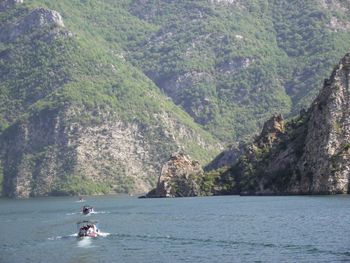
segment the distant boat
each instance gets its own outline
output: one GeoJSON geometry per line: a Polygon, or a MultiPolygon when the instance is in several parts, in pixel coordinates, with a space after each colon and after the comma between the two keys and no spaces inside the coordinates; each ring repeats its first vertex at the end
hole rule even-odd
{"type": "Polygon", "coordinates": [[[78,201],[76,202],[85,202],[85,201],[82,196],[80,196],[78,201]]]}
{"type": "Polygon", "coordinates": [[[97,226],[98,222],[96,221],[85,220],[77,223],[78,233],[78,237],[81,238],[86,237],[95,238],[99,236],[99,230],[97,226]]]}
{"type": "Polygon", "coordinates": [[[85,205],[84,207],[83,205],[82,212],[85,216],[86,215],[93,213],[95,213],[95,212],[92,206],[85,205]]]}

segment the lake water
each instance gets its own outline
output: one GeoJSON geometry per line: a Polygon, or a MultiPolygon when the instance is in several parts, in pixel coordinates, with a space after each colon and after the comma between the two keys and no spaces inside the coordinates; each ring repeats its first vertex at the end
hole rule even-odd
{"type": "Polygon", "coordinates": [[[69,262],[73,263],[106,262],[239,262],[350,262],[350,196],[305,196],[283,197],[240,197],[236,196],[166,199],[138,199],[133,197],[111,196],[103,197],[88,197],[86,203],[95,207],[97,214],[83,217],[79,211],[84,203],[78,203],[73,197],[45,198],[22,200],[0,199],[0,262],[69,262]],[[110,234],[96,239],[85,238],[81,240],[73,235],[77,232],[75,223],[81,219],[97,219],[101,231],[110,234]]]}

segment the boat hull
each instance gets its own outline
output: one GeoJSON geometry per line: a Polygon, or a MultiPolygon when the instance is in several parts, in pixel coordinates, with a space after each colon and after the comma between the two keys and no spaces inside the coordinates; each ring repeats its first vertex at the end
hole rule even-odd
{"type": "Polygon", "coordinates": [[[81,238],[94,238],[98,237],[98,234],[96,233],[92,233],[88,234],[78,234],[78,237],[81,238]]]}

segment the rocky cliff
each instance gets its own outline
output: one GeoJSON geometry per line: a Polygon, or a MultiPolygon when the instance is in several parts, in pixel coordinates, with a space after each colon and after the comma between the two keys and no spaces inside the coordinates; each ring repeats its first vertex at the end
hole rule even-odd
{"type": "Polygon", "coordinates": [[[231,178],[230,193],[251,194],[328,194],[349,193],[350,161],[349,157],[350,151],[349,135],[350,131],[350,112],[349,108],[350,96],[349,76],[350,54],[347,54],[340,62],[334,70],[330,78],[325,81],[322,89],[308,111],[302,111],[299,117],[285,123],[281,116],[275,116],[265,123],[262,133],[252,143],[245,146],[244,154],[239,158],[233,166],[222,174],[222,179],[231,178]]]}
{"type": "MultiPolygon", "coordinates": [[[[10,20],[0,25],[0,41],[5,43],[10,42],[15,42],[19,37],[24,35],[28,35],[34,32],[46,30],[51,33],[46,35],[52,37],[63,31],[59,29],[65,28],[61,15],[56,11],[43,8],[37,8],[28,12],[21,12],[20,9],[17,9],[18,14],[15,14],[19,17],[15,20],[10,20]]],[[[0,7],[0,12],[4,12],[13,9],[18,5],[24,1],[4,1],[0,7]]]]}
{"type": "MultiPolygon", "coordinates": [[[[99,0],[80,1],[2,0],[0,4],[0,129],[1,138],[0,185],[4,175],[6,195],[19,196],[73,193],[100,193],[112,191],[143,191],[155,186],[161,165],[173,151],[181,149],[204,164],[221,149],[220,143],[235,143],[225,154],[226,161],[216,163],[216,167],[232,162],[244,149],[235,142],[251,136],[275,111],[287,114],[298,112],[301,105],[308,105],[316,95],[322,81],[338,57],[345,52],[350,39],[349,22],[349,4],[341,0],[277,1],[208,0],[204,1],[144,0],[117,1],[99,0]],[[57,140],[44,134],[43,128],[48,129],[48,135],[71,139],[57,140]],[[52,180],[43,176],[45,167],[49,167],[52,180]],[[54,123],[58,115],[61,124],[54,123]]],[[[279,136],[266,138],[266,143],[287,135],[291,124],[287,124],[279,136]]],[[[217,178],[216,173],[208,177],[207,190],[217,178]]],[[[294,124],[305,128],[302,119],[294,124]]],[[[229,188],[219,186],[216,190],[229,188]]],[[[261,151],[260,158],[266,155],[261,151]]]]}
{"type": "Polygon", "coordinates": [[[0,11],[4,11],[15,6],[15,5],[23,3],[23,0],[4,0],[0,2],[0,11]]]}
{"type": "Polygon", "coordinates": [[[45,8],[30,8],[19,1],[1,1],[0,32],[0,185],[4,196],[23,198],[35,196],[78,194],[128,193],[145,193],[155,186],[161,165],[171,152],[181,149],[187,150],[190,154],[203,160],[209,160],[210,156],[221,147],[211,136],[194,123],[189,116],[171,102],[145,77],[122,58],[114,53],[95,37],[93,43],[81,32],[77,35],[67,26],[58,12],[45,8]],[[98,52],[94,49],[99,45],[98,52]]]}
{"type": "Polygon", "coordinates": [[[156,188],[148,193],[145,197],[184,197],[199,196],[203,194],[201,190],[201,185],[204,177],[204,173],[202,168],[198,161],[192,161],[190,157],[181,152],[179,152],[172,155],[168,161],[163,165],[161,171],[156,188]]]}
{"type": "MultiPolygon", "coordinates": [[[[100,123],[93,125],[84,125],[73,120],[79,116],[81,109],[68,107],[65,109],[45,110],[11,126],[3,133],[1,147],[3,154],[3,171],[4,175],[3,192],[4,196],[17,197],[41,196],[51,194],[71,194],[124,193],[143,193],[153,187],[163,159],[167,146],[174,150],[178,147],[187,147],[181,143],[189,138],[205,145],[198,136],[191,135],[192,131],[183,126],[178,129],[160,122],[160,127],[146,127],[140,123],[129,123],[115,118],[109,119],[110,116],[100,116],[100,123]],[[157,135],[157,129],[162,129],[163,135],[157,135]],[[155,137],[158,141],[157,145],[153,144],[155,137]]],[[[198,163],[196,168],[200,169],[198,163]]]]}
{"type": "Polygon", "coordinates": [[[235,163],[239,157],[243,154],[244,150],[245,144],[244,142],[239,142],[238,145],[231,145],[229,146],[222,152],[217,156],[206,166],[205,166],[204,170],[207,171],[215,170],[224,167],[228,167],[235,163]]]}
{"type": "Polygon", "coordinates": [[[325,81],[324,87],[308,112],[307,132],[303,156],[298,163],[298,167],[302,174],[300,188],[301,192],[322,193],[347,193],[349,190],[350,161],[349,157],[350,141],[350,89],[349,80],[350,54],[347,54],[342,60],[329,79],[325,81]],[[306,185],[302,183],[310,181],[310,184],[306,185]]]}

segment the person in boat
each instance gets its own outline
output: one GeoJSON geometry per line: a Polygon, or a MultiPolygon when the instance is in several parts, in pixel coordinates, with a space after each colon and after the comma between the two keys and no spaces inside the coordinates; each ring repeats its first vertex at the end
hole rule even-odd
{"type": "Polygon", "coordinates": [[[88,214],[92,212],[93,212],[93,207],[85,206],[84,205],[83,209],[82,209],[84,214],[88,214]]]}
{"type": "Polygon", "coordinates": [[[99,230],[96,225],[97,221],[90,221],[87,220],[79,222],[76,224],[79,226],[78,231],[78,237],[95,237],[99,236],[99,230]]]}

